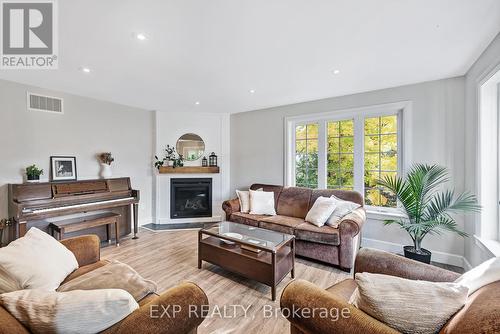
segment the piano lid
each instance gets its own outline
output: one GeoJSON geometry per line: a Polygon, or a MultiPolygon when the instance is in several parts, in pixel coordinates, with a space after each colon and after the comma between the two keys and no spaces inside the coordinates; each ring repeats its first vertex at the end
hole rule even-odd
{"type": "Polygon", "coordinates": [[[56,183],[52,184],[52,193],[54,198],[69,196],[85,194],[99,193],[104,192],[109,192],[108,182],[105,180],[99,180],[95,181],[87,181],[72,183],[56,183]]]}
{"type": "Polygon", "coordinates": [[[76,197],[80,195],[87,195],[109,193],[118,193],[131,190],[130,179],[128,178],[121,178],[98,180],[89,180],[65,182],[28,183],[26,184],[9,184],[11,200],[18,203],[32,201],[48,200],[65,197],[76,197]]]}

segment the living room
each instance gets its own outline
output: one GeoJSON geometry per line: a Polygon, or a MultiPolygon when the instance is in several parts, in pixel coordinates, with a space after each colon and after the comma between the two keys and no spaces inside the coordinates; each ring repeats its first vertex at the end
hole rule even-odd
{"type": "Polygon", "coordinates": [[[52,332],[57,333],[368,333],[500,333],[500,270],[499,177],[500,1],[437,0],[426,4],[416,0],[348,1],[344,0],[248,2],[236,1],[39,1],[2,1],[2,60],[0,70],[0,118],[4,137],[0,150],[0,333],[52,332]]]}

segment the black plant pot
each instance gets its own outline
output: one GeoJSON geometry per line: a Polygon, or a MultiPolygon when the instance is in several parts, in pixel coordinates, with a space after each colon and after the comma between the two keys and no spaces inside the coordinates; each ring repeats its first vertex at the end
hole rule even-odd
{"type": "Polygon", "coordinates": [[[40,179],[40,175],[27,175],[27,181],[30,182],[38,182],[40,179]]]}
{"type": "Polygon", "coordinates": [[[407,258],[421,262],[425,263],[430,264],[431,258],[431,253],[429,250],[422,248],[420,253],[417,253],[414,246],[404,246],[404,256],[407,258]]]}

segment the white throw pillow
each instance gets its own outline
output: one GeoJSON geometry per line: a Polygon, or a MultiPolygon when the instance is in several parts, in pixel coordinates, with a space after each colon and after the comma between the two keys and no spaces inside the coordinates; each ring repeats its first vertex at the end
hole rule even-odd
{"type": "Polygon", "coordinates": [[[469,296],[473,293],[484,286],[500,280],[500,257],[495,257],[484,262],[480,265],[468,271],[458,278],[455,282],[469,288],[469,296]]]}
{"type": "Polygon", "coordinates": [[[250,196],[249,191],[246,191],[236,190],[236,193],[239,200],[240,206],[240,212],[244,213],[248,213],[250,210],[250,196]]]}
{"type": "Polygon", "coordinates": [[[78,268],[78,263],[73,253],[58,241],[46,233],[36,228],[32,227],[26,235],[12,242],[7,246],[0,249],[0,267],[12,277],[16,280],[20,287],[24,289],[36,289],[55,290],[68,275],[78,268]]]}
{"type": "Polygon", "coordinates": [[[351,297],[350,303],[368,314],[400,332],[418,334],[437,333],[455,313],[461,309],[467,300],[468,288],[456,283],[434,282],[407,279],[386,275],[366,273],[356,273],[355,278],[358,287],[351,297]]]}
{"type": "Polygon", "coordinates": [[[270,192],[249,190],[250,196],[250,214],[272,215],[276,215],[275,206],[274,196],[274,192],[270,192]]]}
{"type": "Polygon", "coordinates": [[[78,290],[66,292],[58,292],[35,289],[27,289],[0,295],[0,304],[20,322],[34,333],[62,333],[73,334],[98,333],[123,319],[139,307],[137,303],[129,293],[124,290],[118,289],[78,290]]]}
{"type": "MultiPolygon", "coordinates": [[[[246,191],[236,190],[236,193],[239,200],[240,208],[240,212],[245,213],[249,213],[250,209],[250,195],[249,191],[246,191]]],[[[263,188],[260,188],[255,191],[263,191],[263,188]]]]}
{"type": "Polygon", "coordinates": [[[324,197],[318,197],[309,211],[306,216],[304,220],[308,222],[319,227],[324,226],[329,217],[331,216],[334,211],[336,207],[336,200],[332,198],[324,197]]]}
{"type": "Polygon", "coordinates": [[[326,225],[336,228],[338,228],[339,224],[343,217],[350,213],[361,206],[357,203],[340,199],[333,195],[330,197],[335,200],[336,207],[332,214],[326,222],[326,225]]]}
{"type": "Polygon", "coordinates": [[[0,294],[1,294],[18,290],[22,290],[23,288],[22,287],[15,278],[10,275],[6,270],[1,267],[0,268],[0,294]]]}

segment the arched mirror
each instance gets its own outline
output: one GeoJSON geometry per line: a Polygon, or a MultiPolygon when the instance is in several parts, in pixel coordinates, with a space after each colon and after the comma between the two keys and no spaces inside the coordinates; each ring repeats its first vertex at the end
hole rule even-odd
{"type": "Polygon", "coordinates": [[[177,153],[182,155],[186,161],[193,161],[197,160],[201,158],[205,150],[205,146],[204,142],[200,136],[192,133],[188,133],[183,135],[177,140],[176,147],[177,153]]]}

